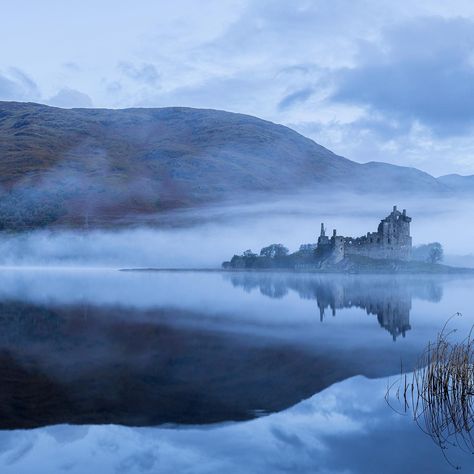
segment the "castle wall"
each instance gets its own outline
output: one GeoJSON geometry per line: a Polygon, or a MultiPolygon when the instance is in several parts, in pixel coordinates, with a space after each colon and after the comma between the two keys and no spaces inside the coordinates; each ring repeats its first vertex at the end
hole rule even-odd
{"type": "Polygon", "coordinates": [[[337,263],[344,259],[345,253],[345,245],[344,238],[339,236],[335,236],[331,239],[332,247],[333,245],[332,253],[331,257],[332,263],[337,263]]]}
{"type": "Polygon", "coordinates": [[[333,262],[337,262],[343,259],[345,255],[358,255],[375,259],[404,260],[409,260],[411,257],[412,241],[410,234],[410,226],[411,218],[406,215],[406,211],[401,212],[394,206],[392,213],[381,221],[376,232],[369,232],[365,236],[356,238],[348,237],[339,237],[334,233],[330,240],[325,234],[324,225],[321,225],[321,235],[318,241],[318,254],[322,257],[333,262]]]}
{"type": "Polygon", "coordinates": [[[401,260],[409,260],[411,257],[411,246],[404,245],[402,246],[392,246],[372,244],[357,246],[345,245],[345,255],[358,255],[370,258],[378,259],[401,260]]]}

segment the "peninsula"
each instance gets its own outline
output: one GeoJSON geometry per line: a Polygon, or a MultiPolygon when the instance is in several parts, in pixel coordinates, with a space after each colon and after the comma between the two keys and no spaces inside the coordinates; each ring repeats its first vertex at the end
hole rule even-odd
{"type": "Polygon", "coordinates": [[[226,261],[221,265],[225,269],[245,270],[254,269],[286,269],[323,272],[375,273],[397,272],[404,273],[461,273],[474,271],[470,269],[452,267],[436,263],[437,259],[430,261],[422,261],[412,258],[412,238],[410,234],[410,224],[412,220],[407,214],[406,210],[399,211],[396,205],[388,216],[381,220],[376,231],[359,237],[349,237],[338,235],[334,228],[331,238],[327,236],[325,225],[321,222],[321,228],[317,243],[302,244],[298,251],[290,254],[287,248],[281,244],[273,244],[261,249],[260,254],[247,250],[241,255],[234,255],[230,261],[226,261]]]}

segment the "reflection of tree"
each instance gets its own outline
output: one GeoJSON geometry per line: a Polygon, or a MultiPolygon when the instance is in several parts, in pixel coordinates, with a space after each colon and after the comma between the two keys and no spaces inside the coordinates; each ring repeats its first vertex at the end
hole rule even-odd
{"type": "Polygon", "coordinates": [[[338,309],[356,307],[366,310],[367,314],[375,315],[381,327],[387,330],[392,336],[394,340],[401,335],[405,337],[406,331],[411,329],[409,318],[412,299],[417,298],[435,302],[441,301],[442,295],[442,287],[438,280],[420,277],[416,278],[405,278],[386,276],[321,276],[313,275],[237,273],[229,276],[231,282],[234,286],[243,288],[247,291],[252,288],[259,289],[262,294],[274,298],[281,298],[290,290],[295,291],[303,299],[309,299],[316,300],[322,322],[328,308],[334,317],[338,309]]]}
{"type": "Polygon", "coordinates": [[[288,293],[288,288],[282,281],[274,283],[267,281],[260,285],[260,291],[263,295],[268,296],[272,298],[281,298],[288,293]]]}
{"type": "Polygon", "coordinates": [[[440,302],[442,298],[443,295],[442,286],[433,282],[430,283],[432,284],[427,285],[427,292],[428,296],[426,299],[433,302],[440,302]]]}

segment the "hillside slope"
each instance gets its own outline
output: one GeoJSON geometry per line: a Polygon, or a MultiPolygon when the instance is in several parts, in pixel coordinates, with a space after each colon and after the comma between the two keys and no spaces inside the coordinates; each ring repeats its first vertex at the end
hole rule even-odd
{"type": "Polygon", "coordinates": [[[364,192],[378,191],[443,192],[449,188],[431,176],[418,170],[379,163],[359,164],[339,156],[288,128],[250,116],[220,111],[182,108],[108,110],[104,109],[60,109],[32,103],[0,102],[0,184],[3,194],[0,204],[0,228],[19,229],[58,224],[75,225],[112,223],[127,216],[157,213],[161,211],[230,199],[243,199],[254,193],[286,193],[308,188],[314,190],[325,189],[364,192]]]}

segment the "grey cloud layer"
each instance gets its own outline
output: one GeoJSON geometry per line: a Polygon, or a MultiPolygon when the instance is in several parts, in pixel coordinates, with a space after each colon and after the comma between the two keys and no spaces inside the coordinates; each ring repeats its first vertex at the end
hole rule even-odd
{"type": "Polygon", "coordinates": [[[333,72],[336,89],[331,99],[339,101],[365,105],[387,116],[402,121],[418,120],[432,129],[440,135],[461,134],[469,130],[474,121],[474,22],[463,19],[422,18],[390,29],[386,32],[380,44],[362,43],[359,52],[359,63],[353,68],[347,68],[333,72]]]}

